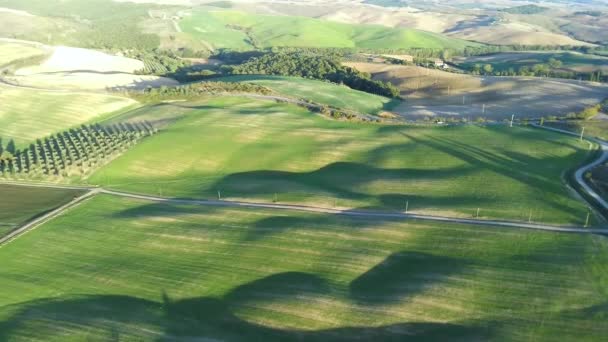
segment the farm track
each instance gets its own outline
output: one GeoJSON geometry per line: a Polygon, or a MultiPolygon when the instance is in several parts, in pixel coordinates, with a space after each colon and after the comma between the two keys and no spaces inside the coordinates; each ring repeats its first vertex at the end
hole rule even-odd
{"type": "MultiPolygon", "coordinates": [[[[0,247],[21,235],[58,216],[89,198],[93,197],[98,194],[103,194],[126,198],[144,200],[169,204],[252,208],[299,211],[314,213],[345,216],[368,219],[389,220],[418,220],[475,225],[486,227],[528,229],[562,233],[587,234],[595,234],[608,235],[608,229],[589,229],[582,227],[549,225],[543,224],[496,220],[472,219],[405,213],[361,210],[346,210],[302,205],[222,200],[203,200],[170,198],[110,190],[99,187],[75,186],[39,183],[9,182],[3,183],[20,186],[64,189],[87,190],[87,192],[68,203],[49,212],[25,224],[19,228],[0,238],[0,247]]],[[[608,159],[608,143],[597,139],[587,138],[587,140],[597,143],[601,148],[602,152],[599,158],[588,164],[581,166],[575,173],[575,180],[587,194],[605,209],[608,209],[608,203],[584,181],[584,174],[604,162],[608,159]]],[[[579,135],[569,131],[532,124],[532,126],[574,136],[579,135]]],[[[278,99],[273,96],[261,96],[253,95],[257,98],[278,99]]]]}

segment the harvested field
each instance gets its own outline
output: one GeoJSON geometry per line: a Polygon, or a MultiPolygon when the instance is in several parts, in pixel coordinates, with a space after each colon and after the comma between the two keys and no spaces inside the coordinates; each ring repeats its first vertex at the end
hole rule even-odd
{"type": "Polygon", "coordinates": [[[136,101],[121,97],[102,94],[70,92],[57,92],[37,90],[0,85],[0,102],[4,105],[0,106],[0,136],[5,142],[13,138],[18,146],[30,143],[35,140],[64,129],[82,124],[98,117],[104,114],[119,111],[131,106],[137,105],[136,101]]]}
{"type": "Polygon", "coordinates": [[[368,63],[348,63],[348,65],[372,74],[375,79],[391,82],[399,86],[406,101],[394,110],[408,119],[418,119],[426,117],[449,117],[505,119],[514,114],[521,118],[532,118],[544,116],[559,116],[582,110],[584,107],[597,104],[608,96],[608,85],[588,82],[544,78],[524,77],[482,77],[451,73],[412,66],[403,66],[368,63]]]}
{"type": "Polygon", "coordinates": [[[5,77],[8,82],[15,85],[37,88],[80,90],[97,90],[130,88],[141,89],[148,87],[153,87],[177,85],[177,81],[165,77],[134,75],[133,71],[144,69],[144,63],[134,59],[111,55],[94,50],[59,46],[55,48],[50,58],[39,65],[22,68],[16,71],[15,76],[5,77]]]}

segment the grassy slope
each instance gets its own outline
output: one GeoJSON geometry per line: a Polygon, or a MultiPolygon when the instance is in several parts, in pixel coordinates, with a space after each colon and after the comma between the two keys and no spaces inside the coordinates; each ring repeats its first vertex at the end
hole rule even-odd
{"type": "Polygon", "coordinates": [[[314,102],[331,106],[353,110],[362,113],[376,114],[383,110],[389,110],[396,105],[397,101],[381,96],[371,94],[331,83],[295,77],[271,76],[243,75],[241,76],[232,76],[219,78],[217,81],[233,82],[249,82],[265,86],[272,89],[277,92],[290,97],[308,99],[314,102]]]}
{"type": "Polygon", "coordinates": [[[4,104],[0,108],[0,137],[6,142],[13,138],[18,145],[23,145],[61,130],[81,124],[98,117],[103,114],[117,111],[135,104],[133,100],[121,97],[99,94],[87,93],[55,92],[0,86],[0,102],[4,104]]]}
{"type": "Polygon", "coordinates": [[[236,25],[251,28],[251,33],[259,47],[283,46],[302,47],[348,47],[371,48],[413,48],[417,47],[432,48],[453,48],[457,49],[478,44],[451,38],[437,34],[411,29],[398,29],[367,25],[350,25],[302,17],[273,16],[249,14],[235,11],[197,11],[191,16],[186,17],[179,23],[183,30],[207,42],[216,48],[252,48],[252,43],[245,32],[228,28],[225,25],[236,25]]]}
{"type": "Polygon", "coordinates": [[[608,334],[606,322],[608,295],[608,242],[606,238],[444,224],[439,226],[426,223],[355,220],[349,218],[286,212],[252,211],[241,209],[178,207],[100,196],[0,249],[0,340],[56,341],[83,340],[166,340],[199,338],[213,340],[401,340],[415,337],[421,340],[600,340],[608,334]]]}
{"type": "Polygon", "coordinates": [[[481,216],[517,220],[527,220],[531,210],[533,221],[582,224],[586,215],[585,205],[572,198],[560,181],[560,173],[585,159],[587,145],[575,139],[549,132],[525,128],[460,126],[439,128],[402,126],[370,125],[325,120],[295,106],[271,102],[234,98],[219,98],[198,104],[198,110],[152,138],[147,139],[107,166],[96,172],[89,182],[131,191],[186,197],[215,198],[220,189],[224,198],[272,201],[276,192],[279,202],[302,203],[327,206],[376,208],[402,210],[409,200],[410,210],[470,217],[481,206],[481,216]]]}
{"type": "Polygon", "coordinates": [[[41,188],[16,186],[4,184],[0,184],[0,193],[4,200],[0,201],[0,236],[13,229],[20,224],[43,212],[45,212],[66,203],[79,194],[79,191],[60,189],[47,189],[41,188]]]}
{"type": "Polygon", "coordinates": [[[572,52],[524,52],[520,53],[510,53],[496,54],[485,56],[472,57],[464,60],[460,65],[467,67],[472,67],[475,63],[484,64],[492,64],[495,70],[507,70],[510,68],[517,70],[523,66],[527,66],[531,67],[535,64],[547,64],[550,58],[554,58],[562,61],[563,65],[561,69],[578,72],[583,71],[589,72],[597,70],[608,71],[608,58],[598,56],[572,52]]]}
{"type": "Polygon", "coordinates": [[[4,66],[12,62],[22,59],[39,55],[43,55],[47,52],[41,49],[31,45],[17,43],[3,42],[0,41],[0,67],[4,66]]]}

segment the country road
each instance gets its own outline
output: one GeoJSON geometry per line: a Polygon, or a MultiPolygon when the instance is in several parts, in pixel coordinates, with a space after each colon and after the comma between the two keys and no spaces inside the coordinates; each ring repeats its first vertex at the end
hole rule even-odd
{"type": "MultiPolygon", "coordinates": [[[[585,173],[607,161],[608,159],[608,142],[593,138],[584,138],[587,140],[597,143],[601,149],[601,155],[596,160],[589,164],[583,166],[575,172],[575,180],[584,190],[592,198],[604,209],[608,210],[608,202],[603,199],[600,195],[585,182],[584,177],[585,173]]],[[[532,124],[532,126],[564,134],[575,136],[579,137],[579,134],[573,132],[560,129],[532,124]]]]}
{"type": "MultiPolygon", "coordinates": [[[[410,219],[463,224],[477,225],[486,227],[519,228],[563,233],[608,235],[608,229],[588,229],[583,227],[551,225],[510,221],[479,219],[471,219],[407,213],[360,210],[345,210],[304,205],[220,200],[184,199],[169,198],[111,190],[98,187],[76,186],[39,183],[9,182],[0,182],[0,184],[8,184],[20,186],[88,190],[85,194],[62,206],[25,224],[19,228],[0,238],[0,246],[33,229],[97,194],[104,194],[127,198],[174,204],[185,205],[235,207],[298,211],[334,215],[374,219],[394,220],[399,219],[405,220],[410,219]]],[[[585,138],[599,144],[602,150],[600,157],[590,163],[579,168],[575,173],[575,179],[585,192],[604,208],[608,210],[608,203],[584,181],[584,174],[593,168],[608,160],[608,143],[597,139],[585,138]]],[[[578,137],[578,134],[568,131],[534,124],[532,126],[578,137]]]]}

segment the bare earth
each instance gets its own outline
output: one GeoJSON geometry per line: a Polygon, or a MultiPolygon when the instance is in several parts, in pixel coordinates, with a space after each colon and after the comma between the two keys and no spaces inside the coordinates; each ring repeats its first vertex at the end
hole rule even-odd
{"type": "Polygon", "coordinates": [[[397,85],[406,101],[393,110],[408,119],[418,119],[426,117],[451,117],[455,116],[473,119],[480,117],[495,119],[508,119],[513,114],[522,117],[534,118],[543,116],[562,115],[575,111],[579,111],[586,106],[597,104],[608,96],[608,86],[596,83],[544,78],[509,77],[480,77],[450,73],[438,70],[431,70],[419,67],[366,63],[348,63],[349,66],[371,73],[374,79],[390,81],[397,85]]]}
{"type": "Polygon", "coordinates": [[[98,90],[103,89],[137,88],[154,87],[165,85],[177,85],[176,81],[164,77],[134,75],[133,72],[144,67],[143,62],[134,59],[112,55],[93,50],[60,46],[55,48],[52,56],[40,65],[19,69],[13,77],[6,77],[7,81],[16,85],[39,88],[98,90]]]}

